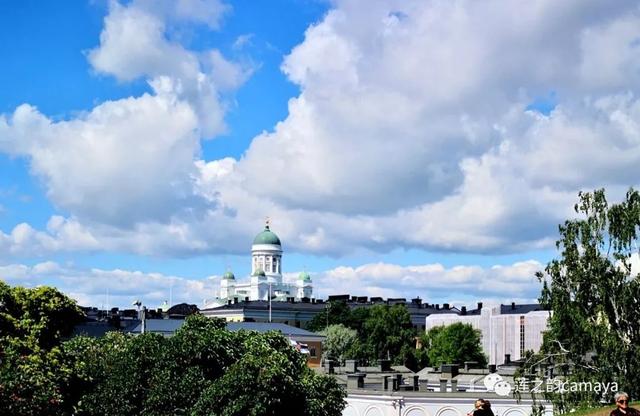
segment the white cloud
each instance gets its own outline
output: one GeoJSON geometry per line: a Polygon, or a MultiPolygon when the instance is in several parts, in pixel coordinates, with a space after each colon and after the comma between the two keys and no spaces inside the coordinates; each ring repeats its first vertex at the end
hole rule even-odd
{"type": "Polygon", "coordinates": [[[194,171],[193,159],[199,148],[196,117],[191,107],[170,94],[156,90],[157,94],[106,102],[96,107],[90,112],[74,120],[54,122],[29,105],[22,105],[7,119],[0,118],[0,149],[18,155],[27,155],[30,159],[31,171],[46,184],[48,197],[58,206],[85,219],[114,224],[128,224],[142,220],[165,219],[177,209],[177,205],[193,197],[190,187],[190,176],[194,171]]]}
{"type": "Polygon", "coordinates": [[[184,15],[169,2],[157,3],[157,10],[144,1],[111,5],[98,46],[88,54],[94,69],[123,81],[144,77],[152,85],[152,94],[102,104],[76,119],[54,122],[27,105],[0,119],[0,150],[30,158],[32,171],[44,180],[50,199],[67,214],[64,224],[75,224],[85,237],[64,237],[56,231],[37,232],[26,225],[0,237],[8,252],[26,252],[31,240],[44,252],[76,247],[175,255],[244,251],[266,214],[274,218],[274,227],[288,248],[309,253],[339,255],[362,248],[384,251],[399,247],[490,253],[520,251],[552,245],[557,224],[569,216],[578,191],[603,186],[615,193],[637,183],[636,167],[640,162],[640,61],[637,53],[640,25],[638,2],[537,0],[522,5],[504,1],[373,1],[338,0],[322,20],[307,30],[304,41],[293,49],[281,65],[285,74],[300,87],[300,96],[290,99],[288,116],[271,130],[257,136],[240,159],[199,160],[200,140],[223,130],[224,101],[221,92],[239,88],[252,70],[225,59],[218,50],[195,52],[170,36],[170,26],[189,22],[218,27],[226,8],[218,2],[184,2],[184,15]],[[558,106],[548,115],[526,109],[531,102],[554,92],[558,106]]]}
{"type": "MultiPolygon", "coordinates": [[[[409,299],[418,296],[430,303],[441,303],[448,302],[459,306],[465,304],[471,307],[478,301],[508,303],[515,300],[519,302],[536,302],[541,287],[533,274],[544,266],[536,261],[526,261],[503,266],[499,265],[488,268],[476,266],[458,266],[447,268],[439,264],[404,266],[383,263],[367,264],[357,267],[341,267],[313,274],[314,296],[325,298],[329,295],[344,294],[363,296],[402,297],[409,299]]],[[[108,295],[111,306],[128,307],[134,299],[139,299],[149,307],[157,307],[171,295],[174,303],[187,302],[201,306],[204,299],[213,299],[218,293],[220,276],[210,276],[197,279],[153,273],[116,269],[111,270],[79,268],[48,261],[30,266],[19,264],[0,265],[0,278],[9,284],[31,287],[42,285],[53,285],[86,306],[102,306],[106,304],[108,295]]],[[[284,279],[294,280],[298,273],[288,273],[284,279]]]]}
{"type": "Polygon", "coordinates": [[[107,300],[111,306],[130,307],[133,300],[138,299],[151,308],[157,308],[166,300],[172,299],[174,304],[183,302],[194,303],[201,307],[204,297],[212,297],[217,289],[219,276],[213,276],[200,279],[191,279],[157,273],[146,273],[141,271],[90,269],[84,269],[62,265],[50,261],[30,266],[19,264],[0,265],[0,278],[9,284],[30,287],[41,285],[54,286],[75,299],[83,306],[106,307],[107,300]]]}
{"type": "Polygon", "coordinates": [[[0,152],[28,158],[32,173],[44,182],[49,199],[63,212],[71,213],[70,219],[94,230],[104,225],[128,228],[140,223],[167,223],[175,213],[184,209],[191,215],[203,207],[204,199],[194,194],[195,175],[198,171],[194,162],[200,152],[200,140],[217,134],[224,130],[223,118],[225,105],[219,91],[232,91],[240,86],[250,74],[239,66],[227,60],[216,49],[200,52],[187,50],[182,45],[167,38],[168,17],[199,21],[213,27],[226,6],[217,1],[183,0],[177,2],[134,2],[126,6],[115,1],[111,2],[99,46],[88,53],[89,60],[96,70],[125,82],[143,76],[148,82],[152,91],[139,96],[107,101],[80,115],[66,120],[54,121],[29,104],[20,105],[11,115],[0,115],[0,152]]]}
{"type": "Polygon", "coordinates": [[[217,0],[182,0],[178,1],[142,0],[125,6],[115,1],[110,3],[110,10],[105,19],[105,25],[100,36],[100,45],[88,53],[88,60],[97,72],[115,76],[120,81],[128,81],[141,77],[149,79],[156,89],[169,90],[192,105],[199,118],[200,133],[205,137],[213,137],[226,129],[223,120],[225,105],[221,100],[220,92],[235,90],[250,76],[252,69],[229,61],[216,49],[200,52],[188,50],[178,42],[167,38],[168,26],[173,19],[206,23],[212,28],[218,28],[218,21],[228,6],[217,0]]]}
{"type": "Polygon", "coordinates": [[[498,265],[488,268],[476,266],[456,266],[447,268],[438,263],[412,266],[403,266],[385,263],[366,264],[358,267],[340,267],[320,273],[312,275],[314,286],[314,294],[324,296],[339,294],[348,294],[362,296],[402,297],[409,299],[419,297],[430,303],[455,303],[459,305],[463,302],[472,307],[476,301],[489,301],[493,303],[506,303],[516,300],[520,302],[535,302],[540,293],[541,285],[535,276],[535,272],[544,269],[543,265],[536,261],[530,260],[507,265],[498,265]]]}

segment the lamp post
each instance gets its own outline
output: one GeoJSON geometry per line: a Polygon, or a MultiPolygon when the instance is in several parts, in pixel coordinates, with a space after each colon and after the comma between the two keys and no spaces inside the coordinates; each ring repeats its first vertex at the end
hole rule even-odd
{"type": "Polygon", "coordinates": [[[139,300],[137,300],[132,303],[132,305],[137,307],[139,319],[141,320],[141,334],[144,334],[146,331],[146,314],[147,310],[146,306],[142,306],[142,302],[139,300]]]}
{"type": "Polygon", "coordinates": [[[269,301],[268,305],[269,313],[269,323],[273,322],[272,321],[272,282],[269,282],[269,301]]]}
{"type": "Polygon", "coordinates": [[[331,303],[329,302],[327,302],[326,313],[326,323],[325,332],[328,328],[329,322],[329,314],[331,306],[331,303]]]}

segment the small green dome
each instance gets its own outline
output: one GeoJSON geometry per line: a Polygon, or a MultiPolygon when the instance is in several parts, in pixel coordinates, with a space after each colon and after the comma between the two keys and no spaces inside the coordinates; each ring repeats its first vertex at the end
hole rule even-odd
{"type": "Polygon", "coordinates": [[[266,276],[265,272],[261,269],[259,269],[255,271],[254,276],[266,277],[266,276]]]}
{"type": "Polygon", "coordinates": [[[306,282],[311,282],[311,276],[305,270],[298,275],[298,280],[306,282]]]}
{"type": "Polygon", "coordinates": [[[254,239],[253,244],[264,244],[281,245],[280,240],[276,234],[271,231],[269,225],[266,225],[263,231],[258,234],[254,239]]]}
{"type": "Polygon", "coordinates": [[[224,279],[231,280],[235,280],[235,276],[231,271],[227,271],[223,276],[222,278],[224,279]]]}

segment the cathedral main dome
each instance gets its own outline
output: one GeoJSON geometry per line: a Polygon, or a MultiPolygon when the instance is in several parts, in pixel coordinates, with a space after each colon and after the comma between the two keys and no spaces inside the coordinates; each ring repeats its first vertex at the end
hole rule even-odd
{"type": "Polygon", "coordinates": [[[253,245],[260,244],[269,244],[276,245],[280,246],[281,244],[279,237],[274,233],[270,229],[269,225],[267,224],[262,232],[261,232],[254,238],[253,245]]]}

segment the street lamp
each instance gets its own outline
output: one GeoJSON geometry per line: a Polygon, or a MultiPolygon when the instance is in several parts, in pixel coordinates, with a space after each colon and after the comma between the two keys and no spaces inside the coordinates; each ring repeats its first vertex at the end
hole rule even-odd
{"type": "Polygon", "coordinates": [[[139,300],[135,300],[132,304],[132,305],[137,307],[139,319],[141,319],[141,334],[144,334],[146,331],[146,314],[147,310],[146,306],[142,306],[142,302],[139,300]]]}
{"type": "Polygon", "coordinates": [[[329,315],[331,304],[330,302],[327,302],[326,313],[326,323],[325,332],[328,328],[329,322],[329,315]]]}

